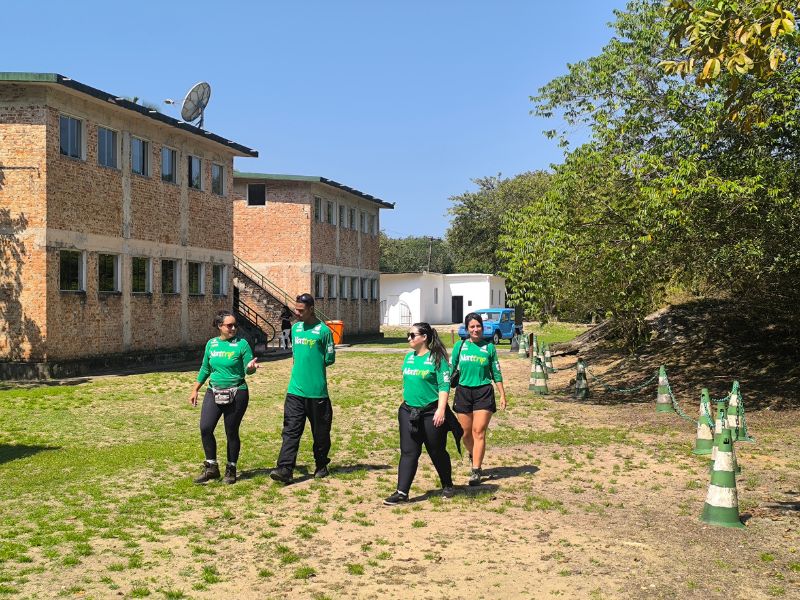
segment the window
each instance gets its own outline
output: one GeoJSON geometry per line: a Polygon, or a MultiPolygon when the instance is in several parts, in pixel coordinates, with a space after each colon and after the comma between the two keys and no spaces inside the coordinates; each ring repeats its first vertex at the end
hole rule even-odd
{"type": "Polygon", "coordinates": [[[370,281],[366,278],[361,278],[361,298],[365,300],[369,300],[370,288],[370,281]]]}
{"type": "Polygon", "coordinates": [[[501,317],[501,322],[506,322],[510,320],[510,316],[509,313],[503,313],[501,317]]]}
{"type": "Polygon", "coordinates": [[[321,198],[317,197],[314,197],[314,220],[317,222],[321,222],[322,218],[321,213],[322,208],[321,207],[321,198]]]}
{"type": "Polygon", "coordinates": [[[359,300],[359,277],[351,277],[351,299],[355,300],[359,300]]]}
{"type": "Polygon", "coordinates": [[[82,120],[62,115],[60,117],[60,150],[61,154],[75,158],[82,159],[82,120]]]}
{"type": "Polygon", "coordinates": [[[149,176],[148,152],[150,143],[135,137],[131,137],[131,168],[132,172],[143,176],[149,176]]]}
{"type": "Polygon", "coordinates": [[[360,216],[360,222],[361,230],[363,233],[367,233],[367,214],[361,211],[360,216]]]}
{"type": "Polygon", "coordinates": [[[339,221],[338,221],[341,228],[347,227],[346,226],[346,219],[347,211],[346,207],[340,204],[339,207],[339,221]]]}
{"type": "Polygon", "coordinates": [[[341,275],[339,282],[339,294],[342,299],[347,299],[349,295],[349,278],[341,275]]]}
{"type": "Polygon", "coordinates": [[[97,138],[98,146],[98,165],[109,167],[118,168],[117,155],[117,132],[103,127],[98,127],[98,134],[97,138]]]}
{"type": "Polygon", "coordinates": [[[368,219],[368,228],[369,232],[372,236],[377,234],[376,227],[376,216],[371,214],[368,219]]]}
{"type": "Polygon", "coordinates": [[[373,300],[377,300],[378,298],[378,279],[373,279],[372,282],[372,292],[371,299],[373,300]]]}
{"type": "Polygon", "coordinates": [[[132,257],[132,282],[131,289],[132,293],[152,293],[151,260],[144,257],[132,257]]]}
{"type": "Polygon", "coordinates": [[[119,286],[118,275],[119,271],[118,266],[118,256],[109,254],[98,254],[98,291],[107,293],[119,291],[119,286]]]}
{"type": "Polygon", "coordinates": [[[351,208],[349,212],[349,218],[350,228],[353,229],[357,229],[357,221],[356,212],[357,212],[355,208],[351,208]]]}
{"type": "Polygon", "coordinates": [[[335,224],[335,206],[333,202],[327,200],[326,204],[327,210],[326,219],[327,217],[327,223],[332,225],[335,224]]]}
{"type": "Polygon", "coordinates": [[[494,304],[494,290],[490,290],[490,304],[494,304]]]}
{"type": "Polygon", "coordinates": [[[202,177],[201,172],[202,166],[202,162],[200,158],[190,155],[188,158],[188,183],[189,187],[198,190],[202,189],[202,177]]]}
{"type": "Polygon", "coordinates": [[[163,294],[180,294],[180,270],[178,261],[174,260],[162,260],[161,267],[161,290],[163,294]]]}
{"type": "Polygon", "coordinates": [[[249,206],[264,206],[266,203],[266,184],[248,184],[247,195],[249,206]]]}
{"type": "Polygon", "coordinates": [[[434,290],[433,299],[434,297],[434,304],[438,304],[438,287],[435,287],[434,290]]]}
{"type": "Polygon", "coordinates": [[[327,293],[329,299],[336,299],[336,284],[337,276],[333,275],[328,275],[327,282],[327,293]]]}
{"type": "Polygon", "coordinates": [[[161,176],[163,181],[171,183],[177,183],[177,174],[176,170],[177,158],[177,152],[174,150],[166,147],[162,147],[161,154],[161,176]]]}
{"type": "Polygon", "coordinates": [[[204,264],[195,262],[188,262],[188,293],[191,295],[202,295],[205,293],[204,284],[204,264]]]}
{"type": "Polygon", "coordinates": [[[212,163],[211,171],[212,181],[212,193],[216,194],[221,196],[224,195],[224,167],[221,165],[212,163]]]}
{"type": "Polygon", "coordinates": [[[323,293],[323,287],[324,275],[316,273],[313,280],[314,284],[314,298],[324,298],[323,293]]]}
{"type": "Polygon", "coordinates": [[[63,250],[59,252],[59,289],[62,291],[85,291],[85,254],[80,251],[75,251],[63,250]]]}
{"type": "Polygon", "coordinates": [[[213,265],[212,274],[212,291],[213,295],[222,296],[227,296],[227,267],[224,265],[213,265]]]}

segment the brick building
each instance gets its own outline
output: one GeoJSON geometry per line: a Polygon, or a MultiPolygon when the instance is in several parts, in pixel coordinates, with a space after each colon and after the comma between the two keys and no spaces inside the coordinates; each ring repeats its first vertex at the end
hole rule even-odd
{"type": "MultiPolygon", "coordinates": [[[[256,271],[268,281],[262,287],[271,288],[275,297],[289,305],[299,293],[314,292],[316,305],[326,318],[345,321],[345,336],[378,333],[380,325],[379,302],[379,211],[395,205],[328,179],[317,177],[235,172],[234,177],[234,252],[237,258],[256,271]]],[[[240,293],[246,300],[252,288],[237,282],[240,293]]],[[[259,278],[255,276],[240,278],[248,281],[259,278]]],[[[253,299],[248,304],[264,304],[253,299]]]]}
{"type": "Polygon", "coordinates": [[[136,353],[155,359],[173,349],[197,348],[213,333],[209,322],[215,310],[231,307],[233,157],[257,156],[257,152],[211,133],[110,94],[56,74],[0,73],[0,361],[55,362],[136,353]]]}

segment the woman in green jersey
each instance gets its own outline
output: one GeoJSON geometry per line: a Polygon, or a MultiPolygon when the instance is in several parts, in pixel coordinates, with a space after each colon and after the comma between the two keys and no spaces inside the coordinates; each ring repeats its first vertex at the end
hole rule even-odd
{"type": "Polygon", "coordinates": [[[215,429],[220,417],[224,417],[224,423],[227,439],[227,464],[223,481],[228,484],[236,483],[236,465],[240,450],[239,428],[249,402],[249,394],[245,376],[256,372],[259,366],[247,341],[237,335],[237,325],[235,316],[227,310],[220,310],[212,322],[220,334],[207,342],[201,367],[189,399],[193,406],[197,405],[199,388],[210,378],[210,384],[204,396],[200,418],[200,429],[205,458],[202,474],[194,483],[204,484],[211,480],[220,478],[219,466],[217,462],[215,429]]]}
{"type": "Polygon", "coordinates": [[[387,505],[394,505],[408,501],[410,488],[416,472],[423,443],[430,457],[442,483],[442,496],[450,499],[454,494],[450,457],[446,448],[446,437],[450,427],[448,423],[448,401],[450,385],[450,372],[446,350],[437,333],[428,323],[416,323],[410,329],[407,336],[411,351],[406,354],[403,364],[403,401],[398,410],[401,456],[398,471],[398,482],[396,491],[383,502],[387,505]]]}
{"type": "Polygon", "coordinates": [[[479,313],[469,313],[465,319],[465,327],[469,338],[456,343],[452,355],[452,372],[458,370],[459,374],[453,409],[464,431],[464,443],[471,457],[472,469],[468,485],[475,486],[481,483],[481,468],[485,452],[485,435],[493,413],[497,410],[493,382],[497,386],[500,408],[506,409],[506,399],[502,376],[495,346],[483,338],[483,322],[479,313]]]}

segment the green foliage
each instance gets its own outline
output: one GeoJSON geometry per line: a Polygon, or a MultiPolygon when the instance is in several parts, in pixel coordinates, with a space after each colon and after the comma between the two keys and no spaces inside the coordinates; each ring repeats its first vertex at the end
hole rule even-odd
{"type": "Polygon", "coordinates": [[[444,273],[453,273],[453,265],[446,242],[441,239],[428,237],[410,236],[403,238],[389,238],[384,232],[380,232],[379,240],[380,250],[380,272],[385,273],[396,273],[425,271],[444,273]]]}

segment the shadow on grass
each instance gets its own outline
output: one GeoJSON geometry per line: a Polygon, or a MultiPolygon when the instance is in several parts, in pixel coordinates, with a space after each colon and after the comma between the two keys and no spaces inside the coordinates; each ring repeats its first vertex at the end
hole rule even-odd
{"type": "Polygon", "coordinates": [[[78,377],[74,378],[61,380],[39,380],[27,382],[18,381],[16,382],[0,382],[0,391],[15,389],[32,389],[41,387],[74,386],[92,381],[90,377],[78,377]]]}
{"type": "MultiPolygon", "coordinates": [[[[361,471],[377,471],[386,470],[392,468],[388,465],[382,464],[351,464],[353,465],[335,466],[330,466],[330,477],[336,478],[339,475],[347,475],[361,471]]],[[[300,483],[314,478],[313,473],[306,465],[300,465],[295,468],[295,476],[290,485],[300,483]]],[[[258,468],[240,472],[238,479],[243,480],[252,479],[261,476],[268,476],[275,468],[258,468]]]]}
{"type": "MultiPolygon", "coordinates": [[[[485,495],[493,495],[498,491],[500,486],[495,484],[489,484],[483,483],[483,484],[471,487],[466,485],[458,486],[454,486],[455,490],[455,498],[462,497],[468,497],[473,498],[485,495]]],[[[441,489],[427,490],[424,494],[410,498],[410,503],[425,501],[435,497],[441,497],[441,489]]]]}
{"type": "Polygon", "coordinates": [[[0,444],[0,464],[15,460],[29,457],[44,451],[58,450],[60,447],[46,446],[38,446],[18,445],[0,444]]]}
{"type": "Polygon", "coordinates": [[[533,475],[540,471],[540,468],[534,465],[523,465],[521,466],[507,466],[484,469],[482,472],[485,477],[489,479],[502,479],[521,476],[522,475],[533,475]]]}

